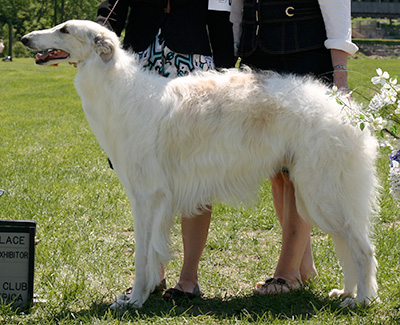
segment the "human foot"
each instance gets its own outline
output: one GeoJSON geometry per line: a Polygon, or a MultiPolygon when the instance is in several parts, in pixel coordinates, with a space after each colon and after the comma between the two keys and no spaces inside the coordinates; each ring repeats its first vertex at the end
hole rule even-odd
{"type": "Polygon", "coordinates": [[[279,277],[275,277],[271,278],[268,278],[265,282],[261,282],[257,283],[256,288],[254,291],[254,294],[263,296],[273,294],[278,294],[287,293],[294,290],[300,289],[301,285],[299,281],[291,283],[290,283],[284,279],[279,277]]]}
{"type": "Polygon", "coordinates": [[[194,288],[190,291],[185,290],[182,285],[178,283],[174,288],[171,288],[165,291],[163,298],[168,301],[177,299],[184,298],[191,300],[201,295],[200,287],[197,283],[194,288]]]}

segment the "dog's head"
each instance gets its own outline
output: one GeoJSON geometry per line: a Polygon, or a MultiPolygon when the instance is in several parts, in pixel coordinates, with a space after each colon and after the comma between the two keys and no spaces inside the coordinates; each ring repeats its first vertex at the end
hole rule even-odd
{"type": "Polygon", "coordinates": [[[112,58],[116,49],[120,47],[119,39],[115,34],[106,28],[92,21],[75,20],[71,20],[49,29],[32,32],[22,37],[21,41],[29,48],[43,52],[35,55],[36,63],[42,65],[49,65],[56,64],[63,62],[80,63],[85,61],[94,55],[100,58],[105,62],[109,62],[112,58]]]}

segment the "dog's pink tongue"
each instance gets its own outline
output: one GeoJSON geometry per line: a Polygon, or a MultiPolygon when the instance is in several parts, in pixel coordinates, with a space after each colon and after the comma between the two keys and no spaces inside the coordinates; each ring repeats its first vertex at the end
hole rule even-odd
{"type": "Polygon", "coordinates": [[[43,53],[40,53],[36,54],[35,59],[36,63],[40,63],[47,62],[51,60],[60,59],[65,59],[69,57],[69,53],[66,52],[61,50],[49,50],[48,52],[41,54],[43,53]]]}

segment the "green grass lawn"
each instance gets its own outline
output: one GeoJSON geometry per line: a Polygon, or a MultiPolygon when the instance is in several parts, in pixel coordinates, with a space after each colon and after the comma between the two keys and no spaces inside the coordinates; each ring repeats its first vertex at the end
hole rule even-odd
{"type": "MultiPolygon", "coordinates": [[[[0,306],[0,324],[136,324],[140,323],[197,324],[220,323],[229,324],[262,323],[281,324],[298,323],[321,324],[395,324],[400,322],[400,266],[399,259],[400,247],[399,206],[387,192],[388,150],[383,151],[378,163],[379,175],[382,181],[381,211],[374,220],[375,226],[374,239],[379,267],[378,275],[380,303],[368,308],[359,308],[355,310],[340,309],[338,300],[329,298],[328,293],[332,288],[341,287],[342,275],[330,238],[315,228],[312,233],[312,242],[319,275],[318,283],[299,291],[280,296],[254,297],[252,293],[255,283],[273,274],[280,251],[280,229],[272,203],[269,183],[265,183],[260,192],[260,201],[251,208],[242,207],[234,209],[224,205],[215,206],[209,237],[200,266],[200,282],[204,294],[202,299],[175,304],[164,302],[160,296],[151,296],[142,309],[121,314],[112,313],[108,309],[109,304],[132,283],[135,268],[133,264],[134,252],[133,220],[130,213],[130,204],[113,171],[108,168],[107,160],[90,129],[81,110],[80,100],[73,87],[74,68],[67,65],[46,68],[35,66],[32,59],[17,59],[13,62],[0,62],[0,187],[6,191],[0,199],[0,219],[35,219],[37,223],[37,238],[35,274],[35,293],[47,302],[36,304],[28,314],[18,313],[7,306],[0,306]]],[[[375,75],[375,69],[380,67],[393,75],[400,75],[400,60],[350,60],[349,67],[349,84],[363,95],[370,96],[370,78],[375,75]]],[[[168,285],[173,285],[178,278],[182,261],[180,227],[178,221],[172,233],[176,258],[169,263],[167,271],[168,285]]]]}

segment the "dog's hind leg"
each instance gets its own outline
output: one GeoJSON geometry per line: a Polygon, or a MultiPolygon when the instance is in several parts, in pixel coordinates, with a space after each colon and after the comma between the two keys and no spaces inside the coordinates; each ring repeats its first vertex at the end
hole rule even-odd
{"type": "MultiPolygon", "coordinates": [[[[324,217],[327,222],[323,222],[321,229],[327,231],[331,235],[334,242],[336,251],[342,267],[344,276],[344,288],[341,290],[332,290],[329,296],[340,296],[347,297],[341,304],[341,306],[349,306],[354,307],[356,301],[361,304],[369,304],[377,298],[376,265],[373,246],[368,236],[368,230],[361,225],[357,225],[353,219],[358,217],[348,215],[335,221],[330,225],[334,225],[337,221],[342,220],[341,229],[337,226],[333,228],[328,226],[329,218],[332,220],[336,217],[331,216],[327,213],[324,217]],[[356,300],[353,299],[357,290],[357,295],[356,300]]],[[[341,208],[339,204],[333,204],[330,208],[325,204],[319,207],[320,214],[324,216],[324,211],[329,210],[334,211],[332,207],[336,206],[338,213],[345,213],[342,211],[351,211],[351,209],[341,208]]]]}
{"type": "Polygon", "coordinates": [[[357,283],[357,269],[348,246],[346,240],[338,236],[332,235],[332,238],[335,245],[335,249],[339,259],[340,264],[342,268],[344,276],[344,286],[342,290],[338,289],[334,289],[328,294],[332,297],[354,297],[356,291],[357,283]]]}
{"type": "Polygon", "coordinates": [[[332,291],[330,295],[337,295],[350,296],[342,302],[340,306],[355,306],[355,301],[351,297],[354,293],[357,285],[357,294],[356,301],[361,304],[369,304],[377,298],[377,289],[376,272],[377,264],[374,255],[374,249],[367,234],[351,225],[346,230],[347,239],[343,239],[336,236],[332,236],[335,243],[337,252],[342,264],[344,276],[344,287],[343,291],[332,291]]]}
{"type": "Polygon", "coordinates": [[[357,287],[357,296],[356,301],[363,304],[367,304],[376,299],[377,295],[376,270],[376,262],[374,255],[373,247],[368,236],[368,219],[363,215],[369,215],[369,208],[362,207],[360,208],[353,202],[354,198],[345,198],[332,195],[333,191],[327,191],[326,195],[322,194],[321,188],[308,182],[308,187],[304,186],[300,186],[296,182],[296,203],[299,213],[302,217],[330,234],[334,240],[335,246],[344,274],[344,290],[334,290],[329,294],[332,296],[345,296],[349,297],[342,302],[342,306],[348,305],[355,306],[355,301],[352,297],[355,295],[357,287]]]}

